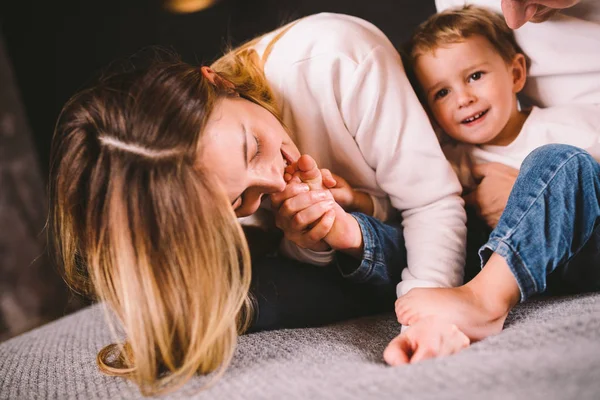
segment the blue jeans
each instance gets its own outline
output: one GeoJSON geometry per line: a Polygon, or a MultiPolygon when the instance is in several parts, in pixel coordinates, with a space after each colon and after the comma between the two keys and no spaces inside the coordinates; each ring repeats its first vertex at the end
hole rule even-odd
{"type": "Polygon", "coordinates": [[[571,146],[554,144],[541,147],[532,152],[524,161],[503,213],[496,227],[492,232],[487,243],[479,251],[482,267],[494,251],[505,259],[517,281],[521,294],[521,302],[550,288],[557,293],[568,293],[600,290],[600,165],[584,150],[571,146]]]}
{"type": "Polygon", "coordinates": [[[253,263],[251,292],[255,300],[256,312],[250,331],[255,331],[316,326],[352,318],[393,310],[395,298],[395,288],[401,277],[401,272],[406,264],[406,252],[400,224],[385,224],[372,217],[359,213],[352,213],[359,223],[363,237],[364,249],[362,261],[355,259],[342,253],[337,253],[333,263],[325,267],[306,264],[275,254],[265,257],[253,263]]]}

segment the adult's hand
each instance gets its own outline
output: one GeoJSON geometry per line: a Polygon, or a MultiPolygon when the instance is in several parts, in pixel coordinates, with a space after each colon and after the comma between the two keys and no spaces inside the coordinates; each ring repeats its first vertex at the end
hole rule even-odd
{"type": "Polygon", "coordinates": [[[332,230],[336,214],[334,210],[335,202],[329,190],[309,190],[309,186],[297,177],[293,177],[288,183],[283,192],[271,195],[271,201],[275,216],[276,226],[282,230],[286,238],[301,247],[317,251],[324,251],[330,249],[329,245],[322,240],[332,230]]]}
{"type": "Polygon", "coordinates": [[[518,175],[518,170],[499,163],[486,163],[476,165],[472,168],[472,172],[475,178],[481,181],[476,189],[464,197],[466,203],[474,207],[477,215],[485,221],[490,228],[495,228],[506,206],[510,193],[518,175]]]}
{"type": "Polygon", "coordinates": [[[353,192],[351,187],[342,179],[335,176],[327,169],[319,169],[314,159],[307,155],[302,155],[297,162],[286,167],[284,178],[287,184],[283,192],[272,194],[271,199],[272,206],[276,213],[276,225],[283,231],[286,238],[301,247],[316,251],[323,251],[331,249],[342,251],[356,258],[362,257],[363,245],[361,229],[356,219],[346,212],[336,200],[332,191],[341,183],[345,185],[342,191],[347,192],[353,192]]]}
{"type": "Polygon", "coordinates": [[[454,325],[442,319],[433,317],[429,317],[421,320],[399,335],[390,342],[384,351],[383,356],[386,363],[393,366],[417,362],[432,358],[452,355],[469,346],[470,342],[469,338],[454,325]]]}
{"type": "Polygon", "coordinates": [[[538,23],[545,21],[561,9],[570,8],[581,0],[502,0],[502,8],[507,25],[513,29],[517,29],[529,21],[538,23]]]}

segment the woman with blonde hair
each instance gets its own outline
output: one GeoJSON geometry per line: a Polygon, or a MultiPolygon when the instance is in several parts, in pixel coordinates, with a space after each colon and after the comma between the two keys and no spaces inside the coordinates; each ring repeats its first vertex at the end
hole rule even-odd
{"type": "MultiPolygon", "coordinates": [[[[210,67],[200,68],[160,57],[145,67],[133,67],[105,75],[97,85],[74,96],[64,108],[57,125],[52,153],[50,233],[68,281],[105,302],[114,312],[124,330],[126,343],[107,346],[97,357],[102,371],[132,379],[148,395],[180,386],[195,373],[222,372],[232,357],[237,335],[249,327],[255,330],[314,325],[381,310],[381,298],[391,310],[390,290],[402,294],[414,287],[446,287],[461,284],[465,241],[465,217],[458,180],[443,155],[428,120],[407,79],[398,54],[384,34],[368,22],[345,15],[321,14],[299,20],[224,55],[210,67]],[[259,211],[273,215],[283,235],[278,251],[263,255],[251,254],[238,217],[256,217],[259,211]],[[401,221],[401,226],[384,222],[401,221]]],[[[466,345],[464,335],[448,326],[444,348],[436,348],[434,353],[449,354],[466,345]]]]}

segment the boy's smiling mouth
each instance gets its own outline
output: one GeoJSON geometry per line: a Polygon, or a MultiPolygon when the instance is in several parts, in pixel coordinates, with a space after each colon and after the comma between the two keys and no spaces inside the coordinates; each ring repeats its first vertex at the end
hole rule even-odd
{"type": "Polygon", "coordinates": [[[475,114],[461,121],[461,124],[470,124],[478,120],[484,116],[486,115],[489,110],[489,109],[482,111],[475,114]]]}

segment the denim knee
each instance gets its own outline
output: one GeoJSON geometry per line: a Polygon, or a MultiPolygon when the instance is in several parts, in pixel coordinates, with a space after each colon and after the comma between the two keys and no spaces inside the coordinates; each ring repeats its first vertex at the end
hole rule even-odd
{"type": "Polygon", "coordinates": [[[584,150],[569,145],[554,144],[543,146],[532,152],[524,161],[500,221],[490,236],[488,243],[479,251],[483,266],[493,251],[498,253],[505,259],[516,278],[521,291],[521,301],[546,289],[546,275],[570,259],[586,243],[594,229],[600,212],[600,166],[591,155],[584,150]]]}
{"type": "MultiPolygon", "coordinates": [[[[547,144],[533,150],[524,160],[520,169],[520,174],[526,174],[532,170],[547,169],[551,165],[560,165],[569,160],[575,156],[581,155],[583,160],[587,159],[596,163],[595,159],[586,151],[580,148],[574,146],[562,144],[547,144]]],[[[582,164],[585,165],[586,161],[582,164]]]]}

